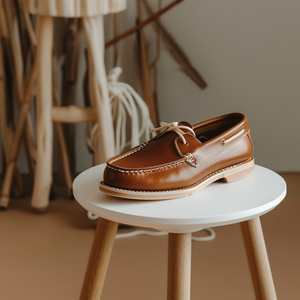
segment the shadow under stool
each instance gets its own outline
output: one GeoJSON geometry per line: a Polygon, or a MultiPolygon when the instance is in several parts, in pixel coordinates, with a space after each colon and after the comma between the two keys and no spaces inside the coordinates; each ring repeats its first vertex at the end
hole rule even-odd
{"type": "Polygon", "coordinates": [[[241,228],[256,297],[257,300],[276,300],[277,298],[259,217],[275,208],[284,198],[286,194],[286,183],[278,174],[256,164],[254,173],[243,179],[229,184],[221,182],[215,182],[199,192],[188,197],[158,201],[143,201],[129,200],[112,197],[100,192],[98,188],[99,183],[102,179],[105,163],[89,169],[80,174],[74,181],[73,188],[75,199],[86,209],[99,217],[96,231],[81,293],[80,300],[96,300],[100,299],[113,246],[119,223],[135,226],[150,228],[169,233],[168,257],[168,271],[167,300],[190,300],[191,260],[191,237],[192,233],[208,227],[214,227],[232,224],[240,223],[241,228]]]}

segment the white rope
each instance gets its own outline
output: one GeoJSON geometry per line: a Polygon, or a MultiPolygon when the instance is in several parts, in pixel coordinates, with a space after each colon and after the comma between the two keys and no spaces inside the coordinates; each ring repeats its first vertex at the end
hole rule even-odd
{"type": "MultiPolygon", "coordinates": [[[[126,233],[121,233],[116,235],[116,239],[129,238],[136,236],[142,235],[153,236],[164,236],[169,234],[165,232],[161,232],[157,231],[157,232],[145,230],[133,230],[133,231],[126,233]]],[[[214,230],[211,228],[206,228],[202,230],[205,231],[209,232],[209,236],[200,237],[192,236],[192,241],[199,242],[210,241],[214,239],[215,239],[216,235],[214,230]]]]}
{"type": "MultiPolygon", "coordinates": [[[[120,154],[128,147],[132,148],[138,145],[142,142],[150,139],[149,131],[154,128],[149,115],[149,111],[147,105],[134,89],[126,83],[116,82],[123,70],[119,67],[114,67],[109,73],[107,77],[108,84],[109,98],[111,104],[113,121],[114,125],[115,143],[116,154],[120,154]],[[127,134],[127,130],[130,130],[130,135],[127,134]]],[[[92,128],[86,126],[86,142],[89,148],[93,150],[93,141],[98,129],[95,123],[92,128]]]]}

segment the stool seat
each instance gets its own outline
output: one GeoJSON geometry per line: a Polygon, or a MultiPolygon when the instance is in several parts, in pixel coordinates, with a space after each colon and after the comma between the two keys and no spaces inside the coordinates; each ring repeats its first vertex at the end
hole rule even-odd
{"type": "Polygon", "coordinates": [[[74,180],[73,187],[74,196],[79,203],[87,210],[103,218],[120,223],[124,223],[129,225],[153,228],[162,231],[177,233],[195,232],[207,227],[212,227],[235,223],[251,219],[264,214],[276,207],[284,199],[286,192],[286,185],[284,180],[279,175],[272,171],[263,167],[256,165],[254,173],[243,179],[232,183],[216,182],[208,186],[199,192],[190,196],[171,200],[145,201],[128,200],[113,197],[100,192],[98,186],[101,179],[106,164],[102,164],[86,170],[82,173],[74,180]]]}
{"type": "Polygon", "coordinates": [[[255,294],[257,300],[276,300],[277,298],[259,216],[268,212],[277,206],[284,198],[286,194],[286,185],[284,180],[276,173],[260,166],[255,165],[254,173],[241,180],[231,183],[215,182],[197,193],[186,197],[168,200],[150,201],[124,200],[101,193],[98,188],[99,183],[102,179],[105,163],[89,169],[78,176],[73,183],[73,190],[76,200],[86,209],[99,216],[97,228],[82,288],[80,300],[99,300],[101,296],[115,237],[119,223],[157,229],[169,233],[167,300],[190,300],[191,264],[191,233],[209,227],[219,226],[236,223],[240,224],[249,265],[255,294]]]}

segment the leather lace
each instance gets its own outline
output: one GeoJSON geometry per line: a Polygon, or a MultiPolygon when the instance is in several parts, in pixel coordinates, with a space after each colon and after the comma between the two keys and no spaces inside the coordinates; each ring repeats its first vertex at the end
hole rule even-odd
{"type": "Polygon", "coordinates": [[[192,133],[195,138],[196,136],[192,128],[191,128],[187,126],[181,125],[180,126],[178,122],[174,122],[170,123],[161,122],[160,125],[162,126],[152,129],[150,132],[151,136],[153,132],[161,131],[168,132],[173,131],[177,133],[181,139],[184,145],[187,145],[187,143],[183,135],[187,133],[182,130],[183,129],[185,129],[192,133]]]}

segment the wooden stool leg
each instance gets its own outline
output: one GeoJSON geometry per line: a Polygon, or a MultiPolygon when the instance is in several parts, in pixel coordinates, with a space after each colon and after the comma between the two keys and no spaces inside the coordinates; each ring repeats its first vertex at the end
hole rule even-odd
{"type": "Polygon", "coordinates": [[[52,110],[52,54],[53,32],[53,18],[49,16],[40,16],[37,38],[38,39],[37,48],[37,126],[37,140],[36,167],[32,200],[32,205],[35,210],[42,211],[46,209],[49,203],[49,196],[52,179],[52,150],[53,146],[51,110],[52,110]]]}
{"type": "Polygon", "coordinates": [[[101,296],[107,270],[114,243],[115,237],[118,227],[118,223],[103,219],[99,217],[96,232],[93,243],[86,272],[84,281],[81,293],[80,300],[99,300],[101,296]]]}
{"type": "Polygon", "coordinates": [[[247,255],[256,297],[257,300],[276,300],[277,298],[268,257],[259,216],[254,219],[240,223],[241,228],[245,247],[247,255]]]}
{"type": "Polygon", "coordinates": [[[190,290],[191,268],[191,233],[177,234],[169,233],[168,260],[168,279],[167,300],[190,300],[190,290]]]}

